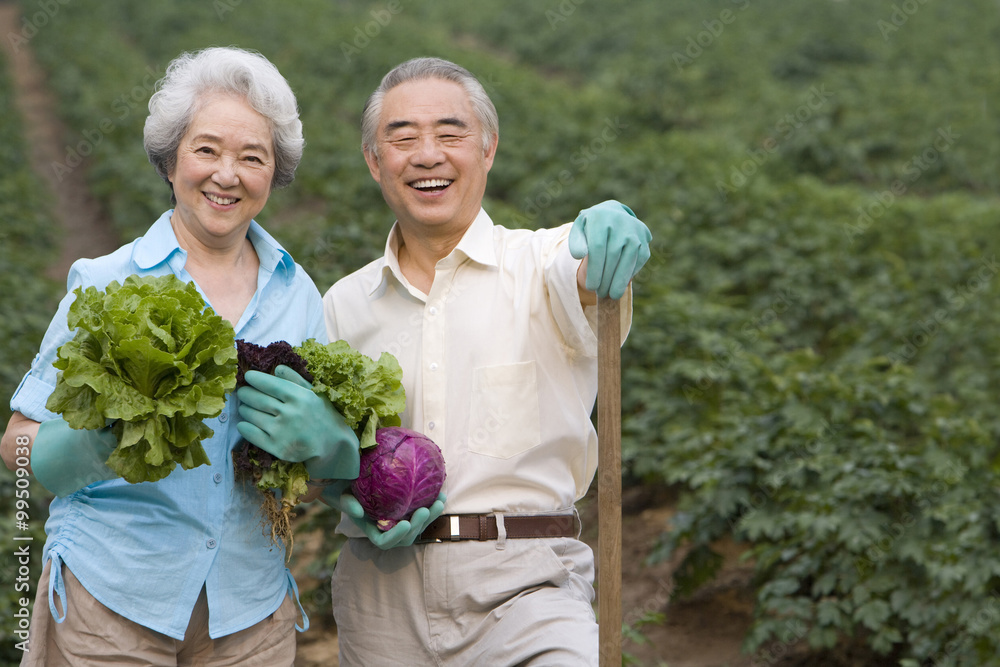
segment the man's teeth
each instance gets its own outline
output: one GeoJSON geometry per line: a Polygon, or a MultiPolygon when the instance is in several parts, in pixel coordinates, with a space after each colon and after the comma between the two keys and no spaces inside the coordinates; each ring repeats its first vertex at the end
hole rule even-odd
{"type": "Polygon", "coordinates": [[[228,205],[236,203],[239,200],[236,198],[230,198],[220,197],[209,193],[205,193],[205,196],[211,201],[218,204],[223,205],[228,205]]]}
{"type": "Polygon", "coordinates": [[[418,189],[425,189],[448,186],[453,181],[445,179],[424,179],[412,183],[411,186],[418,189]]]}

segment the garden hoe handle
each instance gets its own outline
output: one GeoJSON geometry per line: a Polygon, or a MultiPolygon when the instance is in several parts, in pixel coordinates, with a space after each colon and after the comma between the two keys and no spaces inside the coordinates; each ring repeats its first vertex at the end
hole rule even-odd
{"type": "Polygon", "coordinates": [[[621,667],[621,644],[622,618],[621,593],[621,356],[620,301],[601,296],[598,305],[598,481],[598,518],[599,522],[598,545],[599,647],[600,667],[621,667]]]}

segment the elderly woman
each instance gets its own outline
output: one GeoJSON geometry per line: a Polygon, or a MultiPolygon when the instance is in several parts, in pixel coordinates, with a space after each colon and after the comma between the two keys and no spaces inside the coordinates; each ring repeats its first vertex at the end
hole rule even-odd
{"type": "MultiPolygon", "coordinates": [[[[42,571],[23,665],[293,665],[298,614],[295,583],[284,564],[284,549],[274,546],[260,529],[259,498],[253,488],[235,483],[230,452],[240,438],[237,400],[228,400],[220,416],[206,422],[215,434],[202,443],[213,465],[176,470],[160,481],[129,485],[103,463],[117,444],[109,429],[75,430],[44,406],[57,381],[53,363],[59,347],[73,337],[66,321],[76,286],[103,288],[130,275],[173,275],[196,284],[208,305],[233,325],[237,338],[263,345],[281,339],[295,345],[310,337],[326,341],[320,294],[309,276],[253,219],[263,208],[272,190],[292,182],[304,146],[294,93],[274,66],[259,54],[233,48],[213,48],[182,55],[171,63],[150,102],[143,142],[150,160],[171,189],[174,208],[163,213],[143,236],[102,258],[77,260],[68,276],[68,293],[50,324],[38,355],[10,402],[13,415],[2,440],[2,456],[8,467],[28,456],[36,479],[56,496],[50,508],[42,571]]],[[[251,440],[280,458],[304,462],[315,479],[349,479],[358,475],[357,439],[329,403],[300,382],[275,379],[282,400],[259,406],[274,421],[270,432],[258,429],[251,440]]]]}

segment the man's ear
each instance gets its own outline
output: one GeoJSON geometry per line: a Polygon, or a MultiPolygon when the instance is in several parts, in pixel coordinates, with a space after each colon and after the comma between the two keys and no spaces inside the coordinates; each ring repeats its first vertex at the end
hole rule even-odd
{"type": "Polygon", "coordinates": [[[380,184],[380,167],[378,157],[374,149],[366,148],[363,151],[366,163],[369,169],[371,175],[376,182],[380,184]]]}
{"type": "Polygon", "coordinates": [[[498,145],[498,134],[493,134],[484,151],[484,160],[486,165],[487,171],[491,168],[495,157],[498,145]]]}

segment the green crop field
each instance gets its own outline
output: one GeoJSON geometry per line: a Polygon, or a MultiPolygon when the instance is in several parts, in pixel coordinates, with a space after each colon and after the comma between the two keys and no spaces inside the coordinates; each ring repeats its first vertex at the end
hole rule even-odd
{"type": "MultiPolygon", "coordinates": [[[[7,75],[6,61],[0,58],[0,161],[4,165],[0,179],[0,338],[3,342],[0,357],[0,391],[9,398],[35,354],[58,298],[58,285],[44,278],[44,268],[51,259],[54,240],[52,219],[46,212],[44,190],[29,164],[23,138],[21,118],[13,103],[11,78],[7,75]]],[[[0,661],[8,665],[22,653],[13,646],[26,637],[15,635],[26,612],[41,568],[41,547],[44,540],[43,523],[47,513],[45,491],[28,477],[19,477],[4,468],[0,476],[0,502],[4,517],[0,529],[4,555],[0,559],[0,581],[4,582],[0,596],[0,615],[4,620],[0,630],[0,661]]]]}
{"type": "MultiPolygon", "coordinates": [[[[679,494],[678,512],[649,555],[650,563],[685,554],[672,583],[678,600],[712,581],[723,561],[714,546],[724,538],[742,544],[753,567],[754,617],[743,648],[754,664],[815,665],[851,650],[864,665],[1000,665],[1000,409],[1000,259],[1000,15],[996,1],[738,0],[510,0],[506,2],[305,0],[286,4],[233,0],[140,3],[121,0],[25,1],[21,32],[0,37],[35,52],[69,131],[55,173],[81,175],[122,239],[140,234],[169,204],[169,192],[150,167],[140,144],[146,102],[168,61],[182,51],[226,43],[259,50],[279,67],[298,95],[308,147],[294,183],[272,197],[260,219],[310,273],[321,289],[380,254],[391,219],[360,153],[359,114],[365,98],[388,68],[411,56],[436,55],[460,62],[480,77],[499,110],[502,136],[485,203],[494,219],[510,226],[549,227],[572,219],[578,210],[610,197],[628,204],[653,230],[653,257],[635,284],[635,319],[623,352],[623,464],[625,488],[669,486],[679,494]],[[812,653],[795,663],[780,661],[806,648],[812,653]]],[[[42,182],[32,171],[6,71],[0,73],[0,330],[4,338],[0,384],[11,395],[36,350],[61,288],[42,276],[56,243],[42,182]]],[[[15,477],[5,470],[0,477],[4,549],[12,549],[15,477]]],[[[19,596],[5,583],[0,614],[11,619],[19,596]]],[[[317,513],[307,528],[332,533],[333,511],[317,513]]],[[[40,488],[32,491],[35,532],[45,515],[40,488]]],[[[5,620],[0,656],[17,654],[5,620]]],[[[312,567],[327,574],[337,552],[329,541],[329,556],[312,567]]],[[[18,567],[5,555],[0,570],[12,582],[18,567]]]]}

